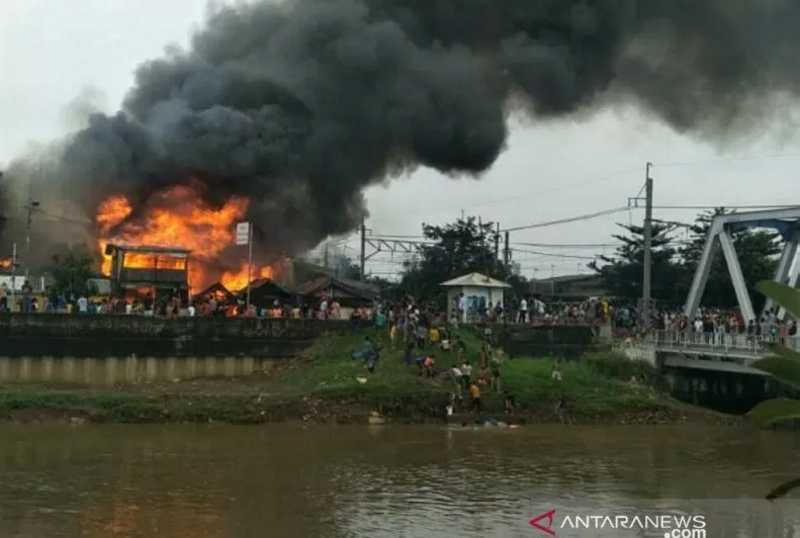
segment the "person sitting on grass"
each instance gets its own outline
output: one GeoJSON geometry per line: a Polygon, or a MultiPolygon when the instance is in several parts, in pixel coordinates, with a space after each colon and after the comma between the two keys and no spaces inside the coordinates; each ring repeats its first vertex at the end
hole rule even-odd
{"type": "Polygon", "coordinates": [[[415,357],[414,361],[418,368],[418,374],[420,377],[423,376],[425,367],[424,364],[427,357],[426,355],[421,355],[416,357],[415,357]]]}
{"type": "Polygon", "coordinates": [[[429,378],[434,377],[434,372],[435,358],[433,354],[426,356],[423,362],[423,367],[424,375],[429,378]]]}
{"type": "Polygon", "coordinates": [[[553,381],[560,382],[562,381],[562,375],[557,363],[554,363],[552,367],[551,374],[551,378],[553,381]]]}
{"type": "Polygon", "coordinates": [[[369,365],[371,363],[373,368],[379,357],[380,348],[372,341],[371,337],[367,335],[362,344],[361,349],[352,353],[351,356],[353,360],[361,360],[365,362],[369,365]]]}

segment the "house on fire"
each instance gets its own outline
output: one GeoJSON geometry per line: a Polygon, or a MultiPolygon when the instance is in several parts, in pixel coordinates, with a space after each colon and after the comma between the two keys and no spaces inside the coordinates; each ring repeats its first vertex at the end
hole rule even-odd
{"type": "Polygon", "coordinates": [[[372,305],[379,295],[379,290],[375,286],[358,281],[336,277],[329,275],[324,275],[304,283],[296,290],[306,302],[318,302],[325,298],[329,300],[335,299],[342,307],[344,317],[349,317],[349,312],[356,308],[372,305]]]}
{"type": "Polygon", "coordinates": [[[144,290],[155,295],[163,293],[176,293],[184,299],[188,299],[189,287],[188,278],[189,250],[175,247],[131,246],[108,244],[104,253],[112,258],[110,279],[112,294],[123,295],[140,293],[144,290]]]}
{"type": "MultiPolygon", "coordinates": [[[[270,279],[262,278],[252,282],[250,288],[250,298],[251,302],[258,310],[271,308],[276,300],[282,305],[288,304],[293,306],[300,303],[300,296],[270,279]]],[[[242,290],[238,293],[243,299],[246,294],[246,290],[242,290]]]]}
{"type": "Polygon", "coordinates": [[[222,284],[219,281],[198,293],[194,294],[194,298],[201,298],[205,299],[212,298],[219,303],[226,304],[233,300],[234,294],[230,291],[222,284]]]}

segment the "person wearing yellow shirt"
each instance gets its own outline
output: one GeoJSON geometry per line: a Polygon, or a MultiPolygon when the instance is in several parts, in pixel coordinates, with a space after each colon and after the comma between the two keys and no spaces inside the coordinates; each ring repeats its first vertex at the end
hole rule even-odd
{"type": "Polygon", "coordinates": [[[481,393],[480,389],[476,383],[472,383],[469,388],[469,392],[472,400],[472,407],[477,413],[481,413],[481,393]]]}
{"type": "Polygon", "coordinates": [[[440,338],[440,333],[438,328],[432,326],[429,331],[429,339],[430,343],[435,345],[439,342],[440,338]]]}

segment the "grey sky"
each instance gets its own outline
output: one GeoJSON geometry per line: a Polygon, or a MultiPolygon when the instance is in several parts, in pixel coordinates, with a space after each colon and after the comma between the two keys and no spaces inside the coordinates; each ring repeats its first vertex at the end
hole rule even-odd
{"type": "MultiPolygon", "coordinates": [[[[656,205],[761,204],[797,203],[796,174],[800,153],[791,120],[793,111],[787,111],[784,122],[733,146],[720,148],[677,133],[643,116],[634,107],[602,111],[588,118],[544,123],[528,118],[515,118],[508,149],[482,178],[448,178],[432,170],[420,169],[408,177],[395,178],[367,191],[371,216],[368,227],[381,234],[418,235],[421,221],[436,223],[451,221],[462,213],[481,215],[484,220],[499,220],[502,226],[517,226],[625,205],[627,198],[636,194],[642,184],[646,160],[655,163],[656,205]]],[[[191,29],[203,23],[207,0],[78,0],[4,0],[0,5],[0,69],[4,75],[0,98],[0,165],[6,164],[32,141],[51,139],[68,131],[65,106],[89,86],[103,93],[106,111],[115,111],[132,82],[133,69],[142,61],[157,56],[170,44],[185,45],[191,29]]],[[[580,223],[515,233],[511,241],[550,243],[608,243],[616,222],[641,221],[640,211],[580,223]]],[[[540,276],[549,274],[554,264],[556,273],[576,272],[580,260],[517,254],[526,275],[537,267],[540,276]]],[[[673,220],[691,220],[694,211],[659,210],[655,216],[673,220]]],[[[374,272],[396,269],[395,264],[373,264],[374,272]]],[[[557,251],[562,254],[592,255],[590,250],[557,251]]]]}

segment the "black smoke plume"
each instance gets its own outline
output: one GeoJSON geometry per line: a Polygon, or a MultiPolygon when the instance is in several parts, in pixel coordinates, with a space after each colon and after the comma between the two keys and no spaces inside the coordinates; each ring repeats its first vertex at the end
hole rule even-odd
{"type": "Polygon", "coordinates": [[[252,197],[251,218],[268,231],[263,246],[292,253],[310,247],[326,236],[352,230],[366,212],[362,191],[366,186],[423,164],[447,174],[478,174],[491,166],[505,146],[508,115],[518,112],[533,117],[558,117],[632,101],[677,129],[722,141],[771,117],[776,104],[794,99],[800,88],[796,57],[800,43],[800,3],[795,0],[292,0],[281,3],[259,2],[220,8],[210,14],[205,28],[195,34],[188,50],[169,50],[163,58],[141,64],[122,110],[114,115],[92,114],[87,127],[69,137],[43,164],[23,158],[10,168],[10,175],[44,177],[49,186],[35,189],[77,218],[91,219],[99,202],[111,193],[124,193],[139,203],[162,187],[195,179],[203,183],[207,200],[216,205],[235,193],[252,197]]]}

